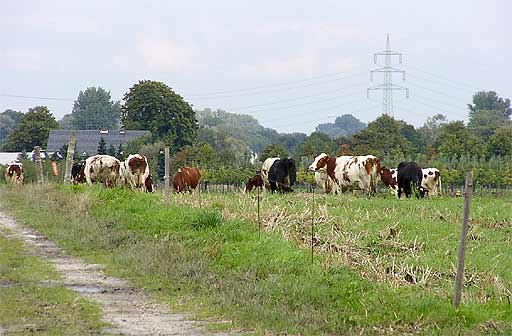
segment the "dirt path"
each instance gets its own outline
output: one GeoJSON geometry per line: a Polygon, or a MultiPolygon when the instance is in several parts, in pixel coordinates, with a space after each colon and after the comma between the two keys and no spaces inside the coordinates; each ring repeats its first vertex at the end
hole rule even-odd
{"type": "Polygon", "coordinates": [[[188,320],[186,315],[170,313],[168,307],[153,302],[139,290],[134,288],[126,281],[118,278],[106,276],[102,270],[102,266],[97,264],[88,264],[77,258],[69,256],[55,244],[51,242],[44,236],[35,230],[18,225],[14,219],[0,212],[0,232],[8,237],[14,237],[24,241],[31,254],[46,259],[63,275],[63,285],[77,292],[88,299],[99,303],[103,312],[103,319],[114,326],[104,332],[108,333],[128,335],[201,335],[200,325],[196,322],[188,320]]]}

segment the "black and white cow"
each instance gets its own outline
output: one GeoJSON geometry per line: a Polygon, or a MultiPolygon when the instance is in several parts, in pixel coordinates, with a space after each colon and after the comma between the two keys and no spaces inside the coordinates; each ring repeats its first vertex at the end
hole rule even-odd
{"type": "Polygon", "coordinates": [[[296,169],[295,160],[288,158],[281,159],[279,158],[269,158],[262,164],[261,176],[266,189],[272,191],[270,192],[278,191],[282,193],[287,192],[293,192],[292,186],[296,181],[296,169]]]}
{"type": "Polygon", "coordinates": [[[417,190],[417,197],[424,197],[426,190],[422,186],[422,182],[423,176],[422,169],[414,162],[401,162],[398,166],[397,182],[398,188],[398,198],[400,198],[403,191],[404,195],[409,198],[412,195],[413,191],[417,190]]]}

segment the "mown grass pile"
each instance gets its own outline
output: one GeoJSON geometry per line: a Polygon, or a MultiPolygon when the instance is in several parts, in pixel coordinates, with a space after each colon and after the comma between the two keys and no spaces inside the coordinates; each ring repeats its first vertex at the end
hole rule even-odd
{"type": "Polygon", "coordinates": [[[65,249],[96,262],[104,263],[112,273],[130,278],[138,286],[147,288],[159,297],[182,309],[196,311],[198,318],[211,318],[215,321],[227,320],[232,322],[213,324],[236,329],[248,329],[259,334],[280,332],[308,334],[331,333],[351,334],[416,333],[438,335],[512,331],[512,309],[510,302],[511,277],[508,271],[512,265],[510,247],[510,208],[503,208],[508,201],[482,200],[483,208],[474,207],[472,233],[475,237],[468,251],[468,274],[463,305],[458,312],[452,308],[453,269],[458,238],[459,200],[445,199],[401,202],[388,198],[320,197],[315,212],[315,262],[310,264],[309,237],[311,214],[309,195],[266,196],[262,202],[262,220],[264,232],[259,236],[254,198],[246,195],[204,195],[200,198],[189,195],[174,195],[169,205],[163,205],[159,195],[137,194],[130,191],[80,187],[46,186],[42,187],[26,186],[19,189],[3,189],[4,200],[17,216],[59,242],[65,249]]]}

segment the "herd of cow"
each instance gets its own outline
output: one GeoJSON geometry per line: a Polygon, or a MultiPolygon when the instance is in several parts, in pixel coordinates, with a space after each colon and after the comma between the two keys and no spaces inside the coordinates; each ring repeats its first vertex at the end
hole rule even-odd
{"type": "MultiPolygon", "coordinates": [[[[112,156],[106,155],[95,155],[90,157],[85,160],[73,164],[71,171],[71,181],[75,184],[86,183],[90,185],[97,183],[102,184],[107,187],[124,186],[136,191],[149,192],[153,192],[155,189],[149,167],[147,158],[139,154],[128,155],[127,160],[121,161],[112,156]]],[[[187,167],[182,167],[173,175],[173,185],[176,192],[194,191],[198,188],[201,176],[199,169],[187,167]]],[[[13,162],[8,165],[6,169],[5,175],[7,183],[12,184],[23,184],[24,176],[23,164],[19,162],[13,162]]]]}
{"type": "MultiPolygon", "coordinates": [[[[323,153],[315,158],[309,169],[315,173],[316,184],[322,188],[325,193],[340,193],[350,190],[361,190],[368,194],[375,194],[379,179],[394,194],[399,198],[404,194],[409,198],[414,192],[419,197],[430,195],[434,196],[438,194],[438,186],[441,182],[440,171],[435,168],[421,168],[414,162],[401,162],[396,169],[391,169],[381,166],[381,160],[373,155],[359,156],[347,156],[331,157],[323,153]]],[[[95,155],[73,165],[71,173],[72,182],[76,184],[83,183],[89,184],[100,183],[107,187],[126,186],[136,191],[151,192],[155,189],[150,172],[147,158],[139,154],[133,154],[123,161],[108,155],[95,155]]],[[[296,166],[293,159],[275,157],[266,159],[263,163],[259,172],[247,181],[245,191],[249,192],[256,187],[263,188],[268,191],[285,193],[293,191],[292,187],[296,181],[296,166]]],[[[182,167],[173,175],[173,187],[176,192],[192,192],[198,189],[202,175],[198,168],[182,167]]],[[[18,162],[13,162],[6,169],[5,175],[7,183],[16,184],[22,184],[24,178],[23,165],[18,162]]]]}
{"type": "MultiPolygon", "coordinates": [[[[375,194],[379,179],[395,195],[400,199],[403,193],[408,198],[414,193],[419,197],[427,195],[434,196],[438,194],[438,187],[441,183],[440,171],[435,168],[422,168],[413,162],[401,162],[396,169],[391,169],[381,166],[381,160],[373,155],[359,156],[347,156],[331,157],[324,153],[315,158],[308,170],[315,172],[315,182],[327,193],[340,193],[350,190],[361,190],[368,194],[375,194]]],[[[292,187],[296,180],[296,171],[295,162],[291,159],[282,159],[275,157],[266,159],[263,163],[260,171],[247,181],[245,191],[249,192],[256,187],[263,188],[268,191],[288,192],[293,191],[292,187]]]]}

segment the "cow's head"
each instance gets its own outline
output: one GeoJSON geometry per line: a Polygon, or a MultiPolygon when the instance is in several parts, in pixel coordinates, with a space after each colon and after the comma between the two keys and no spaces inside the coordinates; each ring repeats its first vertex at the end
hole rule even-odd
{"type": "Polygon", "coordinates": [[[322,153],[316,157],[313,162],[309,167],[309,170],[312,171],[318,171],[324,169],[327,165],[328,158],[329,158],[327,154],[323,153],[322,153]]]}
{"type": "Polygon", "coordinates": [[[285,163],[287,170],[287,174],[288,172],[290,186],[294,185],[296,181],[296,165],[294,160],[290,158],[285,158],[287,159],[283,159],[283,160],[285,163]]]}

